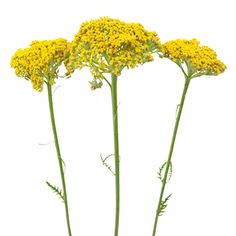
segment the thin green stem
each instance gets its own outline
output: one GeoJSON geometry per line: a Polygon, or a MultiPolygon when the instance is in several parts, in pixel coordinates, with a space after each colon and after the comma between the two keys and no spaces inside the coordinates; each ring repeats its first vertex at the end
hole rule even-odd
{"type": "Polygon", "coordinates": [[[166,163],[166,167],[164,177],[162,182],[162,186],[160,194],[159,199],[158,205],[155,218],[152,236],[154,236],[156,235],[156,231],[158,220],[160,214],[160,210],[165,188],[167,180],[169,169],[171,164],[171,160],[175,142],[176,137],[178,129],[180,119],[182,111],[184,104],[185,98],[190,82],[191,77],[186,77],[186,79],[184,87],[182,94],[181,101],[179,107],[178,113],[177,115],[174,129],[171,143],[168,158],[166,163]]]}
{"type": "Polygon", "coordinates": [[[63,190],[63,194],[65,209],[68,232],[68,235],[70,236],[72,235],[70,225],[69,213],[68,202],[67,198],[66,185],[63,167],[63,159],[62,161],[60,150],[58,138],[55,121],[53,103],[52,96],[52,92],[51,85],[47,83],[48,95],[49,106],[50,112],[51,122],[54,138],[55,145],[57,154],[59,167],[60,171],[62,186],[63,190]]]}
{"type": "Polygon", "coordinates": [[[120,170],[119,163],[120,165],[119,150],[119,145],[118,126],[118,114],[117,95],[117,76],[113,74],[112,75],[111,89],[112,105],[112,111],[113,123],[114,143],[115,164],[115,179],[116,199],[116,206],[115,225],[115,230],[114,235],[117,236],[118,236],[119,228],[119,224],[120,204],[120,170]]]}
{"type": "Polygon", "coordinates": [[[110,88],[111,90],[112,88],[112,86],[110,82],[104,77],[104,79],[110,88]]]}

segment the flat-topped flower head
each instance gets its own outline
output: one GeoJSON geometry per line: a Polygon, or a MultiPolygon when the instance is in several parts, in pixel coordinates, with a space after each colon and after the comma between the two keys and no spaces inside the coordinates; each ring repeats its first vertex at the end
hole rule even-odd
{"type": "Polygon", "coordinates": [[[224,72],[226,68],[225,64],[218,59],[217,58],[217,54],[210,48],[206,46],[200,46],[198,40],[194,39],[190,40],[180,39],[169,41],[163,44],[162,47],[163,57],[169,58],[180,66],[185,75],[191,78],[198,77],[202,75],[217,75],[224,72]],[[183,63],[187,66],[187,71],[184,71],[183,63]]]}
{"type": "Polygon", "coordinates": [[[33,41],[28,48],[22,49],[18,49],[11,59],[11,65],[15,70],[16,75],[24,78],[31,81],[34,89],[40,92],[43,88],[43,83],[46,82],[52,85],[55,83],[55,79],[58,78],[58,68],[66,58],[68,55],[68,45],[67,40],[60,38],[55,40],[33,41]]]}
{"type": "Polygon", "coordinates": [[[95,79],[103,79],[103,73],[111,73],[117,76],[120,75],[123,68],[133,68],[140,64],[154,60],[153,59],[152,53],[160,51],[160,43],[159,38],[156,33],[145,30],[141,24],[137,23],[126,23],[117,19],[113,19],[106,17],[102,17],[102,18],[83,23],[71,44],[70,55],[67,65],[68,73],[72,72],[77,68],[81,69],[85,66],[89,66],[95,79]]]}

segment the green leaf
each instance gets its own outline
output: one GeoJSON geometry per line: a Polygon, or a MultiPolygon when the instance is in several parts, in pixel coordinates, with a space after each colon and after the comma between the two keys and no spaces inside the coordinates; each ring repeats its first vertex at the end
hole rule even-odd
{"type": "Polygon", "coordinates": [[[167,203],[170,198],[172,195],[173,194],[169,194],[164,200],[163,199],[158,210],[158,215],[161,216],[164,214],[167,207],[167,203]]]}
{"type": "Polygon", "coordinates": [[[59,196],[62,200],[64,203],[64,196],[62,191],[59,187],[51,185],[50,183],[46,181],[46,183],[55,194],[59,196]]]}
{"type": "MultiPolygon", "coordinates": [[[[158,176],[158,177],[161,181],[163,184],[164,179],[164,175],[163,177],[165,167],[166,167],[167,162],[164,162],[159,169],[158,174],[157,172],[158,176]]],[[[173,173],[172,168],[172,163],[170,162],[168,177],[167,181],[165,182],[167,182],[171,179],[172,175],[172,171],[173,173]]]]}
{"type": "Polygon", "coordinates": [[[100,156],[102,163],[106,168],[107,166],[108,171],[109,170],[114,176],[115,174],[111,168],[111,166],[106,163],[108,162],[106,162],[108,158],[109,158],[115,155],[113,154],[111,154],[107,156],[104,158],[103,159],[102,154],[100,154],[100,156]]]}

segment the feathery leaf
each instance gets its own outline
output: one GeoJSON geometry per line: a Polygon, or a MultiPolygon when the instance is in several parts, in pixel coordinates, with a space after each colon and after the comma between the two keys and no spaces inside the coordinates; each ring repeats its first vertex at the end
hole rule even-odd
{"type": "Polygon", "coordinates": [[[112,156],[114,156],[114,154],[111,154],[107,156],[104,158],[103,159],[102,154],[100,154],[100,156],[102,163],[105,167],[107,167],[108,170],[114,175],[115,175],[114,171],[112,170],[110,165],[108,165],[106,161],[108,161],[106,160],[112,156]]]}
{"type": "Polygon", "coordinates": [[[163,200],[162,201],[158,210],[158,215],[161,216],[164,214],[167,206],[167,203],[170,198],[172,194],[170,194],[163,200]]]}
{"type": "Polygon", "coordinates": [[[63,202],[64,200],[64,196],[62,191],[59,187],[51,185],[50,183],[46,181],[46,183],[55,194],[59,196],[62,200],[63,202]]]}
{"type": "MultiPolygon", "coordinates": [[[[164,173],[164,169],[166,166],[167,162],[164,162],[159,169],[158,174],[157,172],[158,176],[158,178],[161,180],[162,184],[164,180],[163,171],[164,173]]],[[[173,170],[172,167],[172,163],[170,162],[168,177],[167,181],[165,182],[167,182],[171,179],[173,170]]]]}

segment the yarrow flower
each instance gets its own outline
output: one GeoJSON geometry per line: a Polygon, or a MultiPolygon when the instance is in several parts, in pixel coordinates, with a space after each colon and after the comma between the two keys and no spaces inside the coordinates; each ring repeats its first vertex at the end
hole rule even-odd
{"type": "MultiPolygon", "coordinates": [[[[113,19],[106,17],[102,17],[102,18],[83,23],[80,28],[78,33],[75,36],[70,46],[70,55],[69,60],[65,63],[69,74],[73,72],[77,68],[81,69],[85,66],[91,67],[90,68],[95,80],[96,79],[100,80],[104,78],[103,73],[110,73],[119,76],[124,68],[134,68],[139,64],[143,64],[146,62],[153,61],[152,53],[160,51],[160,43],[159,38],[156,33],[145,30],[141,24],[137,23],[126,23],[117,19],[113,19]]],[[[98,83],[99,87],[102,83],[98,83]]]]}
{"type": "Polygon", "coordinates": [[[177,39],[164,43],[162,46],[162,52],[160,56],[170,59],[178,65],[182,71],[185,77],[185,82],[180,102],[177,108],[177,114],[172,138],[168,156],[167,160],[159,169],[158,176],[161,181],[162,185],[159,198],[154,222],[153,231],[152,235],[155,236],[159,217],[162,216],[165,211],[169,200],[172,194],[170,194],[166,197],[164,197],[165,187],[172,174],[172,156],[181,116],[187,92],[192,78],[198,77],[204,75],[217,75],[224,72],[226,68],[225,64],[218,59],[217,58],[217,54],[210,48],[206,46],[200,46],[198,41],[195,39],[189,40],[181,39],[177,39]]]}
{"type": "Polygon", "coordinates": [[[115,175],[116,205],[114,236],[118,236],[119,230],[120,206],[120,164],[118,119],[117,86],[118,77],[124,68],[134,68],[140,64],[143,64],[154,60],[152,53],[159,53],[161,49],[161,46],[159,38],[156,33],[145,30],[141,24],[137,23],[126,23],[117,19],[103,17],[98,19],[83,23],[80,28],[74,39],[70,44],[70,50],[68,60],[64,61],[69,75],[74,72],[75,69],[81,69],[86,66],[89,67],[93,77],[93,81],[90,81],[91,89],[94,90],[102,86],[102,80],[106,81],[110,88],[111,92],[113,123],[114,155],[109,155],[102,160],[110,171],[110,167],[106,163],[107,158],[114,156],[114,161],[115,165],[113,174],[115,175]],[[111,75],[111,82],[105,76],[106,72],[111,75]]]}
{"type": "Polygon", "coordinates": [[[192,78],[201,76],[202,75],[217,75],[224,72],[226,68],[225,64],[218,59],[217,60],[217,55],[212,49],[207,46],[199,46],[200,42],[195,39],[190,40],[180,39],[175,39],[177,40],[172,40],[165,43],[162,46],[163,57],[169,58],[170,59],[180,66],[183,72],[192,78]],[[187,65],[187,72],[184,71],[183,64],[187,65]]]}
{"type": "Polygon", "coordinates": [[[64,162],[61,157],[60,147],[57,132],[54,113],[52,91],[52,86],[55,82],[55,79],[59,77],[59,72],[58,68],[62,63],[68,56],[68,44],[66,39],[59,38],[55,40],[33,41],[28,48],[22,49],[18,49],[12,57],[11,61],[11,65],[15,70],[16,75],[24,78],[31,81],[33,88],[39,92],[43,90],[44,83],[46,83],[48,98],[51,122],[55,145],[58,161],[61,179],[62,188],[53,185],[48,182],[46,182],[49,187],[60,197],[63,202],[65,209],[67,227],[69,236],[72,235],[71,231],[69,215],[69,210],[67,197],[66,184],[64,172],[63,167],[64,162]]]}
{"type": "Polygon", "coordinates": [[[18,49],[11,59],[11,67],[13,67],[17,76],[22,77],[28,80],[30,80],[34,89],[40,92],[43,90],[43,83],[46,82],[52,85],[55,83],[55,80],[58,76],[58,68],[66,58],[68,55],[68,44],[66,39],[59,38],[55,40],[33,41],[28,48],[22,49],[18,49]]]}

